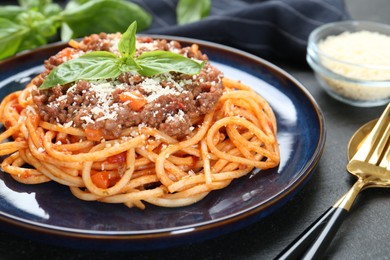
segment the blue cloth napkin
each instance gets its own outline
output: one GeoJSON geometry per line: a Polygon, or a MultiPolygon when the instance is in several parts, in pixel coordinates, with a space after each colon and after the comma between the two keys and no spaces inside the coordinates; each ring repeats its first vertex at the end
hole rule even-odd
{"type": "Polygon", "coordinates": [[[185,25],[177,25],[175,9],[178,0],[134,0],[140,5],[153,15],[153,22],[151,27],[143,33],[170,35],[187,37],[219,43],[247,51],[266,59],[280,59],[292,62],[304,63],[305,59],[308,36],[312,30],[323,24],[336,21],[349,19],[349,15],[344,4],[344,0],[212,0],[212,8],[209,16],[201,21],[185,25]]]}

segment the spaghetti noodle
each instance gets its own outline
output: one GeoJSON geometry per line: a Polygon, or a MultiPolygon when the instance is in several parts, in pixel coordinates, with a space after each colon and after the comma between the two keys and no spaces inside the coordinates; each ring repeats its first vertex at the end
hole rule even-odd
{"type": "MultiPolygon", "coordinates": [[[[266,100],[242,83],[226,78],[207,62],[200,75],[193,76],[171,73],[155,84],[145,84],[149,79],[135,75],[120,75],[124,79],[120,83],[114,81],[74,83],[57,89],[43,91],[38,88],[49,72],[62,61],[75,58],[95,46],[102,46],[114,52],[116,36],[102,34],[88,37],[79,43],[74,41],[70,43],[72,47],[67,48],[46,62],[46,71],[36,77],[24,89],[10,94],[4,98],[0,106],[0,120],[7,130],[0,134],[0,155],[8,155],[1,164],[2,169],[20,183],[35,184],[52,181],[68,186],[73,195],[82,200],[124,204],[129,207],[145,208],[144,202],[164,207],[178,207],[192,204],[202,199],[211,191],[224,188],[234,180],[247,174],[255,168],[266,169],[276,167],[279,163],[279,150],[276,137],[277,126],[274,114],[266,100]],[[112,99],[112,103],[106,104],[107,112],[100,103],[99,92],[110,92],[103,99],[112,99]],[[80,101],[77,108],[71,109],[75,99],[85,98],[94,94],[88,102],[80,101]],[[129,106],[130,102],[141,97],[141,107],[129,106]],[[178,93],[166,92],[176,88],[192,89],[178,93]],[[118,119],[123,109],[128,112],[122,121],[118,119]],[[151,102],[151,110],[146,114],[141,113],[151,102]],[[204,82],[215,71],[214,81],[204,82]],[[209,86],[194,93],[196,86],[209,86]],[[149,90],[158,86],[163,93],[149,90]],[[129,89],[138,91],[125,97],[129,89]],[[193,110],[185,108],[191,104],[197,104],[193,110]],[[142,123],[133,118],[141,114],[142,123]],[[158,99],[166,107],[157,107],[158,99]],[[167,96],[171,102],[162,102],[167,96]],[[65,100],[69,101],[64,107],[65,100]],[[100,87],[93,88],[94,84],[100,87]]],[[[196,45],[183,48],[176,42],[157,41],[146,38],[137,41],[137,52],[148,51],[151,47],[160,49],[162,44],[170,50],[207,61],[207,57],[201,53],[196,45]]]]}

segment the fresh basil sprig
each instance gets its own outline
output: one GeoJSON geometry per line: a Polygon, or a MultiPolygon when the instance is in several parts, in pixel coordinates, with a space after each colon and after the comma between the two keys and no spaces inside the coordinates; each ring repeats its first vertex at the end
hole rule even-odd
{"type": "Polygon", "coordinates": [[[81,4],[70,4],[74,2],[70,1],[61,14],[63,25],[68,26],[71,30],[71,34],[66,38],[62,37],[63,41],[96,33],[105,32],[121,32],[125,31],[130,23],[137,20],[139,30],[145,30],[150,26],[152,18],[151,15],[138,5],[132,1],[120,0],[93,0],[83,1],[75,1],[81,4]]]}
{"type": "Polygon", "coordinates": [[[0,59],[10,56],[17,52],[21,44],[24,37],[28,32],[28,28],[25,27],[17,24],[6,19],[0,18],[0,28],[5,28],[2,30],[0,30],[0,59]]]}
{"type": "MultiPolygon", "coordinates": [[[[50,42],[61,40],[68,41],[73,38],[81,37],[95,33],[105,32],[109,33],[125,31],[129,23],[136,21],[138,22],[138,27],[140,31],[147,29],[151,24],[152,16],[141,7],[133,1],[123,0],[76,0],[60,1],[67,3],[60,5],[52,2],[54,0],[18,0],[19,5],[0,5],[0,60],[10,57],[21,51],[38,47],[50,42]]],[[[208,16],[211,8],[211,0],[179,0],[176,7],[177,24],[181,25],[198,21],[208,16]]]]}
{"type": "Polygon", "coordinates": [[[172,71],[191,75],[199,73],[205,62],[198,62],[175,53],[160,50],[148,52],[144,52],[139,56],[135,58],[136,48],[136,40],[137,22],[133,22],[122,36],[118,44],[119,56],[107,51],[98,51],[90,52],[78,58],[65,62],[53,69],[45,79],[39,89],[48,89],[57,85],[62,85],[80,80],[88,80],[109,79],[118,77],[121,73],[128,72],[137,72],[142,75],[148,77],[172,71]]]}
{"type": "Polygon", "coordinates": [[[178,24],[181,25],[190,23],[198,21],[208,16],[211,8],[211,0],[179,0],[179,1],[176,7],[177,21],[178,24]]]}
{"type": "Polygon", "coordinates": [[[0,60],[7,58],[23,50],[35,48],[43,45],[49,42],[58,41],[60,36],[62,41],[67,41],[71,39],[102,32],[112,33],[125,30],[131,22],[137,21],[140,30],[146,29],[150,26],[152,18],[151,15],[138,5],[129,1],[123,0],[68,0],[65,8],[53,2],[53,0],[19,0],[19,5],[12,5],[0,6],[0,60]]]}

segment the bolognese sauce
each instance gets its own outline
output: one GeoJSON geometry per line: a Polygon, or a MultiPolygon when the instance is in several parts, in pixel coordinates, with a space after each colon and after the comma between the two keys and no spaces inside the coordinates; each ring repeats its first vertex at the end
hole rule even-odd
{"type": "MultiPolygon", "coordinates": [[[[38,106],[40,117],[47,122],[61,124],[68,127],[74,127],[101,131],[102,137],[107,140],[119,137],[123,129],[135,126],[143,125],[161,130],[167,134],[179,138],[189,135],[193,129],[192,125],[202,116],[209,112],[213,108],[223,92],[222,78],[224,74],[207,62],[209,58],[199,50],[196,45],[184,47],[177,41],[155,40],[148,37],[138,37],[136,45],[137,49],[136,56],[146,51],[163,50],[177,53],[200,62],[207,61],[199,74],[195,75],[190,75],[172,72],[150,77],[144,77],[134,72],[127,72],[114,79],[91,81],[80,80],[74,83],[65,85],[59,85],[48,90],[33,90],[34,103],[38,106]]],[[[38,88],[51,70],[66,61],[80,56],[91,51],[108,51],[118,53],[118,40],[120,35],[100,33],[85,37],[80,43],[78,49],[68,48],[49,58],[45,63],[46,71],[36,78],[34,83],[38,88]]]]}

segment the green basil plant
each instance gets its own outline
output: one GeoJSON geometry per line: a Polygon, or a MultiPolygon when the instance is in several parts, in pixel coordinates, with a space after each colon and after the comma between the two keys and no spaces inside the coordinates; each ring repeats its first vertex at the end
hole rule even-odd
{"type": "MultiPolygon", "coordinates": [[[[121,32],[125,31],[128,25],[136,20],[140,31],[144,30],[150,27],[152,20],[152,16],[137,4],[124,0],[70,0],[64,8],[50,0],[18,0],[19,5],[12,5],[0,6],[0,60],[10,57],[19,52],[25,50],[32,49],[57,40],[60,37],[62,41],[67,41],[73,38],[81,37],[96,33],[104,32],[108,33],[121,32]]],[[[197,21],[207,16],[209,12],[211,0],[179,0],[177,5],[176,12],[177,20],[178,24],[184,24],[197,21]]]]}

